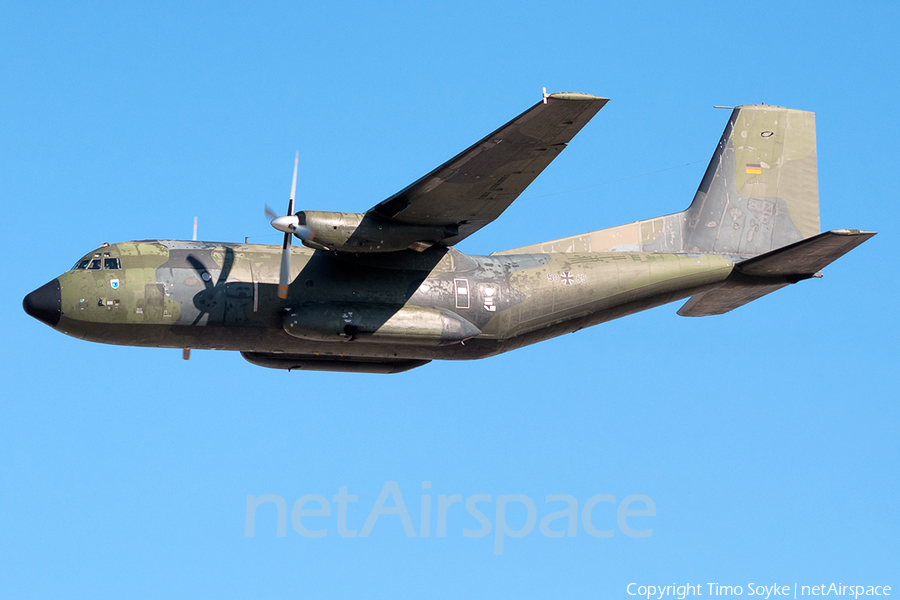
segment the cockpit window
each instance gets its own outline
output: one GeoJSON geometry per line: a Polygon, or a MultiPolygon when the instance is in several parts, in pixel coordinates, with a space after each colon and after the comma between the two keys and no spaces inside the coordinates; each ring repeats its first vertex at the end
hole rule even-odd
{"type": "Polygon", "coordinates": [[[108,253],[95,253],[91,256],[81,259],[73,266],[71,270],[99,270],[103,269],[110,270],[118,270],[122,268],[119,257],[112,257],[108,253]]]}

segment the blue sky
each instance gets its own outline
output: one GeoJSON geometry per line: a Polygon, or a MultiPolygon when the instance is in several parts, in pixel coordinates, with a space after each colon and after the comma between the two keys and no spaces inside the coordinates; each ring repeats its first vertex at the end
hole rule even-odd
{"type": "MultiPolygon", "coordinates": [[[[898,373],[896,184],[898,9],[893,3],[647,3],[638,8],[589,2],[405,3],[84,3],[6,2],[0,12],[0,187],[8,252],[0,416],[0,589],[8,597],[212,597],[509,596],[626,597],[629,584],[716,583],[729,585],[834,583],[898,586],[898,373]],[[466,253],[485,253],[681,210],[689,203],[729,114],[712,106],[763,102],[816,111],[822,227],[875,229],[879,235],[826,269],[824,279],[803,282],[720,317],[685,319],[670,305],[480,362],[438,363],[397,376],[281,372],[254,367],[233,353],[195,351],[189,363],[175,350],[102,346],[65,337],[24,314],[20,299],[104,241],[188,237],[196,215],[201,239],[279,243],[261,208],[286,204],[294,149],[301,150],[298,208],[363,212],[536,102],[542,88],[607,95],[612,100],[504,216],[459,246],[466,253]],[[498,497],[519,494],[535,502],[537,520],[566,506],[544,498],[569,494],[581,507],[597,494],[617,499],[596,504],[592,522],[613,537],[591,537],[578,519],[575,537],[505,537],[502,554],[495,554],[498,497]],[[360,531],[387,482],[396,482],[417,533],[423,494],[432,498],[431,536],[406,537],[399,515],[382,514],[368,537],[341,538],[334,497],[343,486],[360,500],[348,507],[347,526],[360,531]],[[323,538],[303,538],[291,527],[279,538],[274,504],[259,507],[254,537],[245,536],[247,495],[284,497],[288,510],[306,494],[326,497],[332,515],[303,518],[310,529],[328,528],[323,538]],[[435,535],[438,495],[492,498],[479,505],[493,528],[485,537],[465,537],[480,524],[459,503],[449,507],[446,538],[435,535]],[[617,524],[616,507],[632,494],[651,498],[657,515],[630,517],[626,523],[653,535],[629,538],[617,524]]],[[[511,530],[527,525],[526,505],[511,501],[505,515],[511,530]]]]}

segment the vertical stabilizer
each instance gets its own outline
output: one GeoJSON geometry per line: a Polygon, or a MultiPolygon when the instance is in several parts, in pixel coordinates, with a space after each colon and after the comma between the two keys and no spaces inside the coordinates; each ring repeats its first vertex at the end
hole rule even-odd
{"type": "Polygon", "coordinates": [[[708,252],[748,257],[759,255],[820,233],[816,159],[815,114],[810,112],[765,105],[752,105],[735,108],[690,207],[683,214],[683,249],[687,252],[708,252]]]}

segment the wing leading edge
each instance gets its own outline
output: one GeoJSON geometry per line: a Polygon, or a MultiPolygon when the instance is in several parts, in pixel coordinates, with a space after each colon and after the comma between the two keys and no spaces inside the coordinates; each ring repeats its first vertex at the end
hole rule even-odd
{"type": "Polygon", "coordinates": [[[549,164],[565,148],[567,144],[608,101],[608,99],[580,93],[554,93],[545,99],[407,187],[373,207],[367,214],[396,224],[446,227],[456,234],[440,240],[442,244],[453,245],[497,218],[549,164]]]}

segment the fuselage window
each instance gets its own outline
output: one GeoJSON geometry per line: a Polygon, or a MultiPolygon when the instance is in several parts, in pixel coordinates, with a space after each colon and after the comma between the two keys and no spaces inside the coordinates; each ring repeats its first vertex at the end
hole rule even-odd
{"type": "Polygon", "coordinates": [[[119,258],[104,258],[104,269],[121,269],[119,258]]]}
{"type": "Polygon", "coordinates": [[[89,266],[88,265],[88,270],[97,270],[101,269],[101,260],[98,258],[96,258],[91,260],[89,266]]]}

